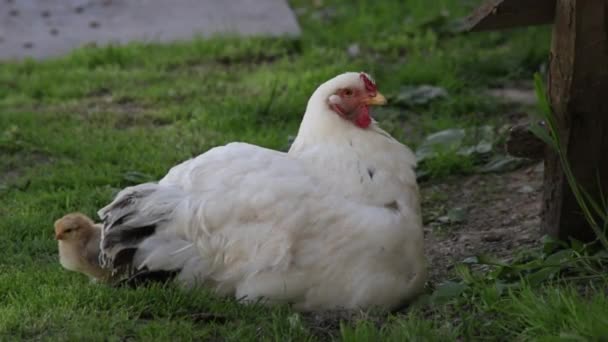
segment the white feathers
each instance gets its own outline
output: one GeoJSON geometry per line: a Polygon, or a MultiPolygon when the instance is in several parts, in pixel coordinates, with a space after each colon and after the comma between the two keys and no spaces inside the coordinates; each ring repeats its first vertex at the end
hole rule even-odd
{"type": "Polygon", "coordinates": [[[363,86],[358,73],[346,73],[320,86],[311,97],[297,138],[288,154],[242,143],[234,143],[214,149],[172,168],[158,184],[146,184],[124,190],[113,203],[100,211],[100,216],[117,224],[106,224],[106,234],[122,230],[135,230],[137,225],[155,224],[155,231],[143,241],[125,239],[103,251],[111,258],[122,249],[136,244],[138,248],[132,264],[152,270],[179,270],[178,280],[187,286],[200,285],[213,288],[219,293],[248,299],[292,303],[300,310],[378,306],[392,308],[413,297],[421,290],[426,278],[418,189],[414,173],[415,159],[411,151],[373,124],[367,129],[361,129],[332,112],[327,105],[336,89],[346,86],[363,86]],[[126,214],[130,215],[127,224],[119,220],[126,214]]]}
{"type": "Polygon", "coordinates": [[[329,103],[334,104],[339,104],[341,101],[339,96],[334,94],[334,95],[329,96],[328,101],[329,103]]]}

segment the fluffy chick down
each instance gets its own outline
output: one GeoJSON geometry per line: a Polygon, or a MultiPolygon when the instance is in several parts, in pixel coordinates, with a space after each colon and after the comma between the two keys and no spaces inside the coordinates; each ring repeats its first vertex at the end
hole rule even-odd
{"type": "Polygon", "coordinates": [[[109,282],[111,278],[111,271],[107,269],[102,268],[99,261],[101,232],[102,228],[102,224],[96,224],[87,216],[78,212],[68,214],[57,220],[54,225],[55,231],[55,238],[58,242],[59,258],[61,265],[68,270],[82,273],[88,276],[94,281],[105,282],[109,282]]]}

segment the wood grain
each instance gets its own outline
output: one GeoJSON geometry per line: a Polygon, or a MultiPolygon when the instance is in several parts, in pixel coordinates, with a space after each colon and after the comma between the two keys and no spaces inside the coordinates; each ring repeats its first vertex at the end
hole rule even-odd
{"type": "Polygon", "coordinates": [[[549,24],[553,22],[555,10],[556,0],[490,0],[479,7],[466,19],[465,28],[470,31],[484,31],[520,27],[535,25],[549,24]]]}

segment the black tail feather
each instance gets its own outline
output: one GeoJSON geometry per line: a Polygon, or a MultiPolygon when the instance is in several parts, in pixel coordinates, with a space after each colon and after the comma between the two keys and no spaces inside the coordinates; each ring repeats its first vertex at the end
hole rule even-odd
{"type": "Polygon", "coordinates": [[[98,213],[104,224],[101,243],[101,251],[100,260],[102,265],[118,273],[123,273],[124,269],[129,270],[140,266],[132,264],[142,242],[156,233],[161,225],[170,220],[173,212],[183,197],[183,193],[178,189],[164,186],[154,183],[147,183],[124,189],[117,195],[113,202],[101,209],[98,213]]]}
{"type": "Polygon", "coordinates": [[[164,270],[156,271],[150,271],[144,268],[135,272],[127,278],[120,281],[115,284],[115,286],[120,287],[124,286],[127,287],[134,288],[147,285],[153,283],[166,283],[171,281],[179,274],[180,270],[174,270],[168,271],[164,270]]]}

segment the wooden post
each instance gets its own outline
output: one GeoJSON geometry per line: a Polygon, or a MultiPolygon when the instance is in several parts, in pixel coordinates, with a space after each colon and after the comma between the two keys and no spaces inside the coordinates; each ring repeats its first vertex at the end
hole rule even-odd
{"type": "MultiPolygon", "coordinates": [[[[574,175],[583,188],[591,194],[600,203],[600,189],[608,197],[608,0],[558,0],[556,6],[549,71],[549,95],[554,113],[558,122],[561,139],[574,175]]],[[[570,189],[556,154],[548,150],[545,159],[544,199],[542,225],[544,231],[555,237],[566,240],[570,237],[585,241],[593,240],[595,236],[588,226],[570,189]]]]}
{"type": "Polygon", "coordinates": [[[493,30],[534,25],[548,24],[553,22],[555,5],[556,0],[491,0],[481,5],[466,20],[465,26],[470,30],[479,31],[493,30]]]}
{"type": "MultiPolygon", "coordinates": [[[[472,31],[540,24],[554,22],[549,73],[549,98],[558,123],[559,135],[573,173],[580,185],[601,205],[600,193],[608,198],[608,0],[491,0],[472,14],[468,19],[469,27],[472,31]]],[[[544,155],[545,170],[543,196],[542,230],[552,236],[564,240],[574,238],[583,241],[591,241],[597,237],[587,224],[565,178],[559,159],[555,152],[545,148],[544,155]]],[[[538,155],[538,147],[532,146],[530,153],[515,144],[519,141],[530,141],[525,134],[514,134],[510,150],[538,155]]],[[[514,133],[521,132],[515,128],[514,133]]]]}

